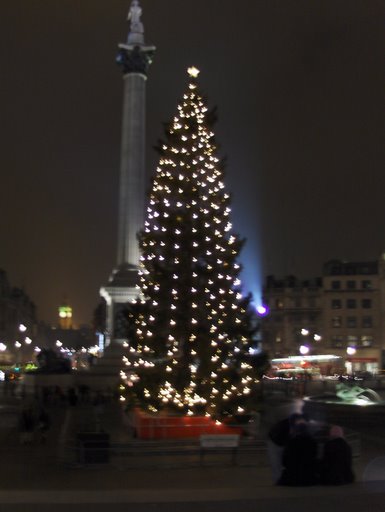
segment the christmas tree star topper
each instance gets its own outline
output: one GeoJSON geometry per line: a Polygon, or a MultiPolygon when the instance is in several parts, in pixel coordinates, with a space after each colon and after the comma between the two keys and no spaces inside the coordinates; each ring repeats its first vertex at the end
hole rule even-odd
{"type": "Polygon", "coordinates": [[[195,66],[191,66],[193,67],[189,67],[187,71],[190,77],[191,76],[193,78],[197,78],[200,72],[195,66]]]}

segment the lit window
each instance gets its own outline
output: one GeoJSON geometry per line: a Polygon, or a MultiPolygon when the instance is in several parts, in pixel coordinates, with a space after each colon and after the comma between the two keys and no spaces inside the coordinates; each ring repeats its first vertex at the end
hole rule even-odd
{"type": "Polygon", "coordinates": [[[284,303],[282,299],[276,299],[276,308],[279,309],[283,309],[284,305],[284,303]]]}
{"type": "Polygon", "coordinates": [[[342,323],[342,317],[338,316],[336,316],[332,318],[332,327],[337,328],[341,327],[342,323]]]}
{"type": "Polygon", "coordinates": [[[361,338],[361,346],[364,347],[369,347],[373,345],[373,336],[367,335],[363,335],[361,338]]]}

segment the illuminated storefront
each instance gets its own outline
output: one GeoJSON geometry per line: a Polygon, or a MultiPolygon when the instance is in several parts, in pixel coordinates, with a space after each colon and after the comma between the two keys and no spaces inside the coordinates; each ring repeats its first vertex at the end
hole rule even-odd
{"type": "Polygon", "coordinates": [[[334,355],[302,355],[300,356],[290,356],[283,358],[276,358],[271,361],[272,374],[279,376],[292,376],[304,374],[309,376],[330,375],[345,371],[345,363],[342,357],[334,355]]]}

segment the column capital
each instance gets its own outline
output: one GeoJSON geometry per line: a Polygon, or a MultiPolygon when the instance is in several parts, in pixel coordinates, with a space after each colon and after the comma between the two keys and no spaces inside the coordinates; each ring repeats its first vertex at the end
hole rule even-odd
{"type": "Polygon", "coordinates": [[[146,76],[155,51],[155,46],[145,46],[133,45],[119,44],[119,51],[116,58],[117,64],[122,68],[123,74],[134,73],[140,73],[146,76]]]}

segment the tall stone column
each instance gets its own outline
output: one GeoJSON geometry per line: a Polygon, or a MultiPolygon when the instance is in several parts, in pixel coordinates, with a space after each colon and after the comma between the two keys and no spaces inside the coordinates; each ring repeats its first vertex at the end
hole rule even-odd
{"type": "Polygon", "coordinates": [[[124,94],[122,128],[121,157],[119,200],[118,237],[118,247],[117,262],[118,266],[127,263],[137,266],[139,262],[139,249],[136,237],[137,232],[143,227],[144,217],[145,173],[144,159],[145,149],[145,74],[132,72],[124,75],[124,94]]]}
{"type": "Polygon", "coordinates": [[[100,289],[100,294],[107,302],[107,321],[106,346],[113,342],[118,344],[124,340],[124,316],[123,311],[126,304],[137,297],[139,292],[136,286],[138,282],[138,271],[140,254],[137,238],[137,232],[143,228],[145,203],[145,141],[146,85],[147,73],[155,48],[144,43],[144,29],[140,19],[142,11],[137,0],[133,0],[128,15],[130,27],[126,43],[119,44],[119,51],[116,59],[123,72],[124,87],[122,121],[121,158],[120,169],[118,225],[118,242],[117,265],[110,277],[108,284],[100,289]]]}

